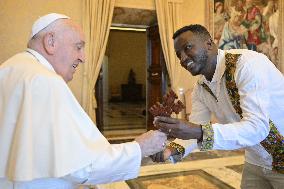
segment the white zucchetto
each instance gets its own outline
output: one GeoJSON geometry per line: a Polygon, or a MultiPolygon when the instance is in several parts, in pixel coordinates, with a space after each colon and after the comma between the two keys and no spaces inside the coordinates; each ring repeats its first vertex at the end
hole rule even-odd
{"type": "Polygon", "coordinates": [[[35,35],[48,26],[55,21],[59,19],[69,19],[71,18],[67,16],[62,14],[55,13],[51,13],[41,17],[35,21],[32,27],[31,36],[30,34],[30,39],[35,35]]]}

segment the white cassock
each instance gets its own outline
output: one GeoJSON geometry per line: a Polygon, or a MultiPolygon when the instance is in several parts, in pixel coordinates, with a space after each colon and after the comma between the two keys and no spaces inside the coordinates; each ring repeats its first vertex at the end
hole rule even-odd
{"type": "Polygon", "coordinates": [[[75,98],[62,77],[57,74],[49,63],[45,58],[35,51],[28,49],[27,52],[20,53],[14,56],[5,62],[0,66],[0,185],[0,189],[13,188],[19,189],[34,188],[38,188],[42,189],[47,188],[72,188],[81,183],[88,184],[94,184],[105,183],[134,178],[138,176],[139,170],[141,163],[141,151],[138,142],[132,142],[121,144],[115,144],[111,145],[100,132],[82,108],[75,98]]]}

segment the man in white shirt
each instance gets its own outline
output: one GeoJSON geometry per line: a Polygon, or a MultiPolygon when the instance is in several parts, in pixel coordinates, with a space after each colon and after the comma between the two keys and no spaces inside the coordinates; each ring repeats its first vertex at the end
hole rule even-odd
{"type": "Polygon", "coordinates": [[[284,183],[284,78],[282,74],[266,56],[260,53],[244,49],[218,50],[209,33],[203,26],[195,24],[183,27],[177,31],[173,35],[175,51],[181,65],[194,76],[201,75],[193,90],[192,97],[192,110],[188,121],[164,117],[156,117],[154,123],[159,129],[173,137],[186,140],[191,139],[197,139],[198,143],[187,145],[187,141],[177,140],[175,145],[170,145],[166,150],[151,157],[156,161],[163,161],[173,154],[178,162],[193,149],[192,146],[198,146],[202,151],[211,150],[231,150],[245,148],[245,162],[241,187],[244,188],[283,188],[284,183]],[[209,122],[212,115],[217,118],[218,122],[213,124],[209,122]]]}
{"type": "Polygon", "coordinates": [[[0,66],[0,185],[0,189],[61,189],[75,188],[80,184],[91,185],[130,179],[138,176],[142,158],[162,150],[167,136],[160,131],[150,131],[136,138],[133,142],[111,145],[84,111],[71,92],[66,83],[72,79],[78,65],[85,62],[84,47],[85,43],[82,29],[65,15],[52,13],[39,18],[33,25],[30,39],[28,43],[28,49],[24,52],[17,54],[9,59],[0,66]]]}

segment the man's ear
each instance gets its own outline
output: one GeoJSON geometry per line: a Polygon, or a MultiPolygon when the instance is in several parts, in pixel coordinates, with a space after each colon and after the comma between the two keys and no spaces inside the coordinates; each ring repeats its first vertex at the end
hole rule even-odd
{"type": "Polygon", "coordinates": [[[44,50],[45,48],[47,54],[51,54],[50,55],[54,53],[55,49],[54,33],[50,32],[50,33],[45,34],[43,38],[43,42],[44,50]]]}
{"type": "Polygon", "coordinates": [[[214,44],[213,40],[210,38],[206,41],[206,42],[208,49],[211,50],[213,48],[214,44]]]}

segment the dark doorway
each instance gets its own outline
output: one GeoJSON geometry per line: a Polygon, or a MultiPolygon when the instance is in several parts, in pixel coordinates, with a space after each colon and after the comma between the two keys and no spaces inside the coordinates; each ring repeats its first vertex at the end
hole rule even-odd
{"type": "Polygon", "coordinates": [[[99,128],[109,140],[112,136],[125,135],[132,137],[137,134],[143,133],[147,130],[154,129],[152,124],[153,118],[148,112],[148,108],[157,101],[160,101],[167,88],[167,73],[161,46],[158,29],[155,11],[149,10],[132,9],[124,8],[115,8],[113,22],[114,28],[111,30],[107,47],[106,54],[102,68],[101,77],[96,81],[101,83],[96,85],[97,99],[101,104],[97,110],[97,123],[100,123],[99,128]],[[116,50],[115,61],[115,65],[113,59],[116,50]],[[144,50],[138,49],[144,46],[144,50]],[[145,51],[142,57],[141,51],[145,51]],[[125,59],[132,57],[130,61],[125,59]],[[127,14],[136,15],[131,17],[127,14]],[[127,47],[128,43],[132,46],[127,47]],[[125,60],[121,59],[124,56],[125,60]],[[141,59],[143,62],[141,65],[141,59]],[[137,54],[139,51],[140,55],[137,54]]]}

